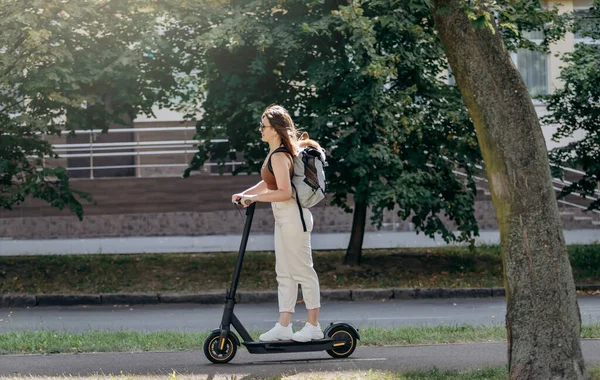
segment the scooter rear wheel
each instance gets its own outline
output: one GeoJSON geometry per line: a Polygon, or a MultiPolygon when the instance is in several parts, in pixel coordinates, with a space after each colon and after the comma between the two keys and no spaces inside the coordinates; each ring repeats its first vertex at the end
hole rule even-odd
{"type": "Polygon", "coordinates": [[[325,351],[332,357],[335,358],[344,358],[348,357],[353,353],[356,348],[357,344],[357,337],[354,331],[351,330],[342,326],[339,326],[329,331],[328,336],[338,342],[334,344],[334,349],[325,351]]]}
{"type": "Polygon", "coordinates": [[[204,342],[204,353],[207,359],[213,363],[218,364],[223,364],[227,363],[233,359],[237,351],[237,347],[234,340],[232,339],[231,335],[228,336],[224,343],[220,341],[220,334],[216,332],[210,335],[204,342]],[[220,354],[219,349],[220,344],[223,344],[223,348],[220,354]]]}

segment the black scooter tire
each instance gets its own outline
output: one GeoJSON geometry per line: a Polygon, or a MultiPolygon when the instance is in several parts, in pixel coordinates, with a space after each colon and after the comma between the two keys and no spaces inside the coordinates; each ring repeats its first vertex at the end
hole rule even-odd
{"type": "Polygon", "coordinates": [[[229,335],[226,340],[224,346],[224,354],[219,354],[217,350],[219,345],[220,335],[219,333],[211,333],[204,343],[204,353],[207,359],[213,363],[218,364],[224,364],[230,362],[234,357],[237,351],[237,346],[234,339],[229,335]]]}
{"type": "Polygon", "coordinates": [[[335,347],[334,349],[325,351],[332,357],[335,358],[344,358],[348,357],[353,353],[357,346],[357,342],[358,338],[353,330],[342,326],[339,326],[334,328],[327,334],[329,338],[336,340],[341,340],[345,343],[343,346],[335,347]]]}

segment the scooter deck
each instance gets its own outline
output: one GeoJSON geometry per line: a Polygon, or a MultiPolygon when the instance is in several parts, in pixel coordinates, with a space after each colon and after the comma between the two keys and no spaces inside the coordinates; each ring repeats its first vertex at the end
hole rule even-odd
{"type": "Polygon", "coordinates": [[[302,352],[321,351],[334,349],[334,341],[331,337],[318,340],[314,340],[307,342],[296,342],[291,340],[287,341],[280,341],[264,342],[260,341],[246,342],[242,342],[247,348],[249,352],[254,354],[271,353],[302,352]]]}

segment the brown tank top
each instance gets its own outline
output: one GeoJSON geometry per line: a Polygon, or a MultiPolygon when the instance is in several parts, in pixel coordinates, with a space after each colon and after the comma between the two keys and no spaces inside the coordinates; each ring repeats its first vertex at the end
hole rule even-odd
{"type": "MultiPolygon", "coordinates": [[[[266,183],[268,190],[277,190],[278,188],[275,176],[269,169],[269,162],[271,158],[271,155],[278,152],[282,152],[281,150],[279,151],[276,150],[269,156],[265,163],[262,167],[260,172],[262,180],[266,183]]],[[[284,151],[290,160],[291,165],[290,170],[290,177],[293,172],[293,163],[292,158],[290,152],[284,151]]]]}

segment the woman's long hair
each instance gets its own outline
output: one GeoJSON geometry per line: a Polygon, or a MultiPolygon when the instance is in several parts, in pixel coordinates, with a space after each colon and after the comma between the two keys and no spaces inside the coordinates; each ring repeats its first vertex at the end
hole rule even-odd
{"type": "Polygon", "coordinates": [[[283,144],[294,157],[298,152],[298,144],[297,131],[294,123],[288,111],[284,107],[274,104],[267,107],[264,111],[262,115],[267,117],[271,126],[273,127],[280,137],[283,144]]]}
{"type": "Polygon", "coordinates": [[[296,128],[294,123],[288,111],[284,107],[274,104],[267,107],[264,111],[262,115],[267,117],[271,126],[274,128],[280,137],[284,145],[294,156],[298,154],[299,148],[310,146],[321,151],[323,151],[319,143],[314,140],[310,139],[307,132],[304,132],[298,137],[299,132],[296,128]]]}

